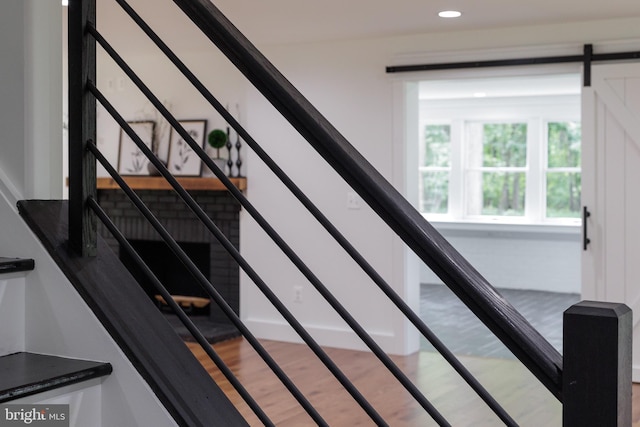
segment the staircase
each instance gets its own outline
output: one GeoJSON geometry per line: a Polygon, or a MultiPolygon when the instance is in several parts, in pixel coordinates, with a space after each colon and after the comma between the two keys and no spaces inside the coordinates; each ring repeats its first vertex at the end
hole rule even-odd
{"type": "MultiPolygon", "coordinates": [[[[418,388],[292,248],[194,140],[189,133],[110,45],[95,25],[95,0],[72,0],[69,8],[70,69],[70,201],[20,201],[17,209],[0,195],[0,244],[6,257],[28,257],[35,262],[9,261],[0,281],[0,398],[26,404],[69,405],[69,422],[75,426],[230,426],[247,424],[96,232],[98,219],[128,252],[136,253],[96,200],[96,161],[98,161],[211,297],[317,425],[328,425],[307,397],[277,364],[273,357],[197,268],[159,221],[104,156],[96,141],[96,101],[101,104],[210,232],[219,241],[253,283],[377,426],[388,424],[296,317],[143,141],[96,84],[95,55],[96,43],[111,57],[296,268],[378,360],[439,426],[451,426],[447,418],[418,388]]],[[[566,312],[564,356],[559,354],[423,217],[255,48],[208,0],[173,0],[185,13],[401,240],[426,263],[564,406],[564,424],[568,427],[590,425],[630,425],[630,397],[631,311],[621,304],[580,303],[566,312]]],[[[360,268],[389,301],[436,348],[452,368],[505,425],[516,426],[517,422],[433,333],[395,291],[205,87],[124,0],[115,0],[152,40],[360,268]]],[[[274,423],[210,346],[150,270],[145,271],[158,290],[236,391],[266,426],[274,423]]]]}
{"type": "Polygon", "coordinates": [[[230,404],[222,413],[216,409],[228,401],[165,320],[150,303],[146,309],[134,311],[132,307],[147,295],[127,292],[131,288],[140,290],[128,273],[102,241],[97,256],[89,260],[69,255],[66,250],[66,202],[56,201],[19,202],[21,214],[0,193],[0,216],[4,223],[0,230],[0,242],[9,258],[0,258],[0,404],[31,405],[68,405],[68,425],[80,427],[121,426],[246,425],[230,404]],[[21,253],[28,254],[30,259],[15,258],[21,253]]]}

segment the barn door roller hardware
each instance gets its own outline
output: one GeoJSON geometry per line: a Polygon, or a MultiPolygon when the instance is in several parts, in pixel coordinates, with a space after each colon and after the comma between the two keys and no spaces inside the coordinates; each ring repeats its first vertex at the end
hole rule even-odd
{"type": "Polygon", "coordinates": [[[598,54],[593,54],[593,44],[584,44],[583,54],[577,55],[524,58],[478,61],[408,65],[386,66],[386,73],[394,73],[441,70],[477,68],[552,64],[578,62],[583,63],[583,83],[585,87],[591,85],[591,62],[604,61],[638,59],[640,58],[640,51],[598,54]]]}

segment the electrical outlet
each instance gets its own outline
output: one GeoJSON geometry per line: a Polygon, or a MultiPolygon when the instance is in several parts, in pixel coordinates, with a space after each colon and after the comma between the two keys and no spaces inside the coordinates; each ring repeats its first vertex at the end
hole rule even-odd
{"type": "Polygon", "coordinates": [[[296,303],[302,303],[303,301],[302,294],[302,290],[303,290],[302,286],[294,286],[293,289],[294,293],[293,297],[294,297],[293,301],[296,303]]]}

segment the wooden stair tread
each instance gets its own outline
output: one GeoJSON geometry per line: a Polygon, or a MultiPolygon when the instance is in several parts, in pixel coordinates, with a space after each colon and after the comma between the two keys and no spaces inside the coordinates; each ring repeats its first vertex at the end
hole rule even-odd
{"type": "Polygon", "coordinates": [[[29,271],[34,269],[35,264],[33,259],[10,258],[6,257],[0,257],[0,274],[24,271],[29,271]]]}
{"type": "Polygon", "coordinates": [[[108,375],[112,372],[112,366],[108,363],[74,359],[26,352],[20,352],[0,357],[0,403],[13,400],[95,378],[108,375]]]}

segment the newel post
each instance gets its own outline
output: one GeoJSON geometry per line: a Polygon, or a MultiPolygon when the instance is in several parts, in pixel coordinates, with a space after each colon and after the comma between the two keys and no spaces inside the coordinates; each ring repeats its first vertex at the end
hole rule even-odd
{"type": "Polygon", "coordinates": [[[631,427],[631,408],[632,312],[625,304],[587,301],[583,301],[567,309],[564,314],[563,365],[563,427],[580,427],[587,426],[610,427],[631,427]]]}
{"type": "Polygon", "coordinates": [[[96,252],[97,230],[97,220],[95,215],[88,207],[86,203],[87,198],[96,195],[96,159],[87,149],[88,141],[96,141],[96,100],[87,89],[86,82],[96,80],[96,42],[86,31],[88,21],[95,23],[96,0],[70,0],[68,8],[69,110],[69,241],[71,248],[85,256],[93,256],[96,252]]]}

